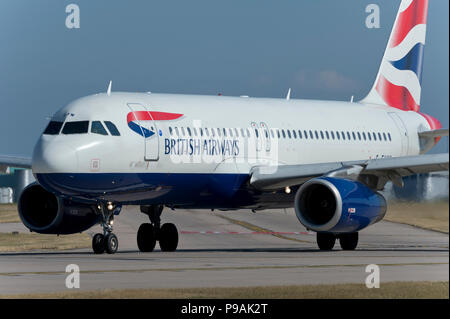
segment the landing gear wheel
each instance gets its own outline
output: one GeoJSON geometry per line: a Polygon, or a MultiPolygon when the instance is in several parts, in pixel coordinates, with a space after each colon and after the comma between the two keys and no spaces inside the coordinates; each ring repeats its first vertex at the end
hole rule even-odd
{"type": "Polygon", "coordinates": [[[357,248],[358,240],[358,232],[353,232],[355,233],[348,233],[340,235],[339,239],[341,248],[344,250],[355,250],[356,246],[357,248]]]}
{"type": "Polygon", "coordinates": [[[316,237],[318,246],[320,250],[332,250],[335,244],[336,238],[337,237],[333,234],[329,233],[317,233],[316,237]]]}
{"type": "Polygon", "coordinates": [[[149,223],[144,223],[140,225],[137,235],[137,243],[138,247],[141,252],[152,252],[156,244],[155,231],[153,226],[149,223]]]}
{"type": "Polygon", "coordinates": [[[171,223],[167,223],[163,224],[159,232],[159,244],[162,251],[169,251],[167,252],[175,251],[177,247],[178,243],[178,233],[177,229],[175,225],[171,223]]]}
{"type": "Polygon", "coordinates": [[[92,247],[95,254],[103,254],[105,251],[104,238],[103,234],[98,233],[96,234],[95,234],[92,240],[92,247]]]}
{"type": "Polygon", "coordinates": [[[105,249],[108,254],[115,254],[118,248],[118,240],[116,235],[112,233],[108,233],[110,234],[107,234],[104,240],[105,248],[105,249]]]}

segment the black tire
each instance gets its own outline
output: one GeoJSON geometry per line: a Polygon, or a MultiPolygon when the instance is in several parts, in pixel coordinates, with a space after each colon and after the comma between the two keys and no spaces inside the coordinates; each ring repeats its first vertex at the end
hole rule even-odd
{"type": "Polygon", "coordinates": [[[95,254],[103,254],[105,251],[104,238],[103,234],[98,233],[94,235],[94,236],[92,239],[92,247],[95,254]]]}
{"type": "Polygon", "coordinates": [[[144,223],[140,225],[137,235],[137,243],[138,247],[141,252],[149,252],[153,251],[156,244],[156,240],[155,231],[153,227],[150,223],[144,223]]]}
{"type": "Polygon", "coordinates": [[[118,239],[116,235],[112,233],[109,233],[105,238],[105,242],[104,240],[105,245],[105,249],[108,254],[113,254],[117,252],[118,246],[118,239]]]}
{"type": "Polygon", "coordinates": [[[330,233],[317,233],[316,237],[318,246],[320,250],[332,250],[335,244],[336,238],[336,237],[334,234],[330,233]]]}
{"type": "Polygon", "coordinates": [[[358,244],[358,232],[353,232],[355,233],[348,233],[340,235],[339,239],[341,248],[344,250],[355,250],[358,244]]]}
{"type": "Polygon", "coordinates": [[[176,250],[178,243],[178,233],[177,229],[175,225],[171,223],[166,223],[162,225],[162,226],[159,233],[159,244],[162,251],[171,252],[176,250]]]}

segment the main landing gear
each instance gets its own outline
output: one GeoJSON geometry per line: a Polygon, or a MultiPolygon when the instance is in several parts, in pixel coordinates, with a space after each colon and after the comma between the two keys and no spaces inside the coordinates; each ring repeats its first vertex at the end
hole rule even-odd
{"type": "Polygon", "coordinates": [[[102,203],[97,206],[98,212],[102,215],[102,220],[101,225],[103,229],[103,234],[99,233],[95,234],[92,240],[92,247],[95,254],[102,254],[105,252],[109,254],[115,254],[118,248],[118,239],[116,235],[112,232],[113,228],[114,212],[115,206],[111,203],[107,203],[106,205],[102,203]]]}
{"type": "Polygon", "coordinates": [[[353,250],[357,247],[358,241],[358,232],[338,234],[328,233],[322,233],[318,232],[316,235],[318,245],[320,250],[332,250],[335,244],[336,239],[339,238],[340,245],[343,250],[353,250]]]}
{"type": "Polygon", "coordinates": [[[152,206],[140,206],[141,212],[148,215],[151,223],[143,223],[139,228],[137,235],[137,243],[138,247],[141,252],[151,252],[155,247],[157,240],[159,244],[162,251],[175,251],[178,244],[178,232],[176,226],[171,223],[166,223],[161,226],[160,222],[160,217],[163,210],[163,205],[154,205],[152,206]]]}

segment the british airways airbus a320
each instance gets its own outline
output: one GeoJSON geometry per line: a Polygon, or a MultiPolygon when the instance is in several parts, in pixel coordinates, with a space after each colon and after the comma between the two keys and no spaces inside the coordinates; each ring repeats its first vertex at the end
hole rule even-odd
{"type": "Polygon", "coordinates": [[[249,209],[257,210],[294,207],[299,221],[309,230],[317,232],[317,242],[320,249],[331,250],[338,238],[343,250],[356,249],[359,231],[381,220],[385,214],[387,201],[378,193],[389,181],[402,186],[402,176],[448,169],[448,154],[425,155],[449,129],[442,129],[438,120],[419,111],[423,54],[425,41],[428,0],[402,0],[390,38],[373,87],[367,97],[358,102],[302,100],[287,99],[110,92],[80,98],[56,112],[34,148],[32,159],[0,156],[0,166],[31,167],[37,182],[27,186],[20,196],[18,204],[19,214],[24,224],[33,232],[49,234],[70,234],[84,231],[100,222],[104,233],[94,235],[92,245],[95,253],[116,253],[119,241],[112,231],[113,220],[123,205],[139,205],[141,212],[148,215],[150,222],[141,225],[137,234],[137,247],[144,252],[151,252],[158,241],[162,251],[174,251],[178,244],[178,231],[174,224],[160,222],[162,209],[195,208],[224,210],[249,209]]]}

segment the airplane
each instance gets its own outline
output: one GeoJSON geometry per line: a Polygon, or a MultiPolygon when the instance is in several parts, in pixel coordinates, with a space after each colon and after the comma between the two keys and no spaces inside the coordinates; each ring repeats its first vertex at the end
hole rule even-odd
{"type": "Polygon", "coordinates": [[[374,85],[366,97],[357,102],[290,99],[290,91],[285,99],[266,98],[113,92],[110,83],[106,92],[77,99],[55,113],[37,142],[31,158],[0,156],[0,166],[32,168],[36,181],[25,188],[18,199],[18,211],[23,224],[33,232],[47,234],[69,234],[82,232],[99,223],[104,231],[92,237],[93,253],[116,253],[119,239],[113,232],[113,221],[124,205],[137,205],[150,221],[141,225],[137,233],[137,246],[141,252],[152,252],[158,242],[162,251],[175,251],[179,242],[178,230],[174,224],[160,222],[163,209],[208,209],[225,211],[243,209],[258,210],[293,207],[300,223],[315,234],[319,250],[332,250],[338,239],[342,250],[354,250],[358,245],[359,231],[383,219],[386,212],[386,201],[379,192],[390,181],[399,186],[403,185],[402,177],[419,173],[448,170],[448,154],[426,154],[448,132],[437,119],[420,111],[421,82],[428,6],[428,0],[402,0],[374,85]]]}

